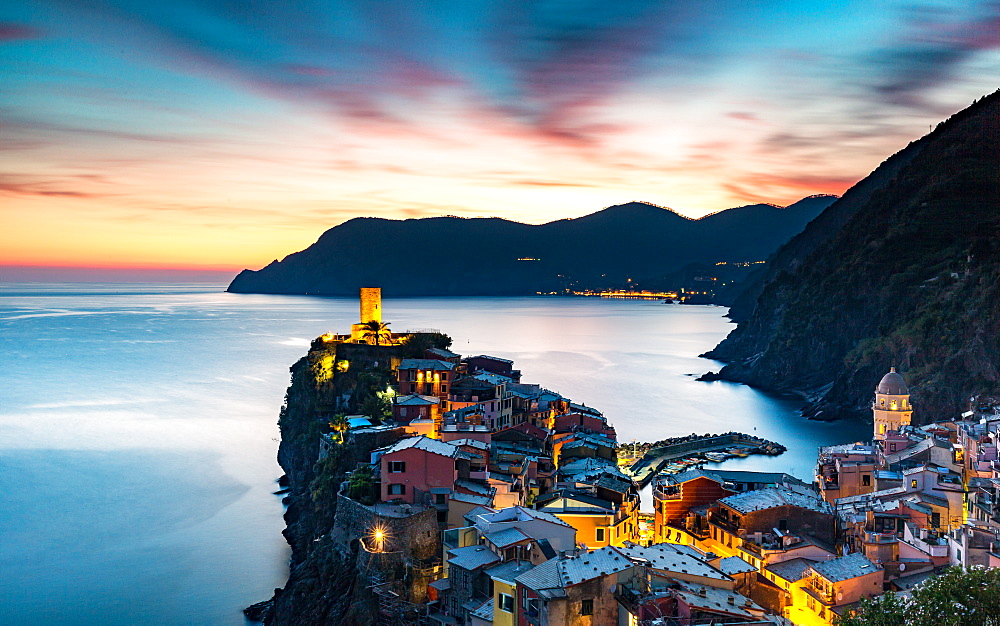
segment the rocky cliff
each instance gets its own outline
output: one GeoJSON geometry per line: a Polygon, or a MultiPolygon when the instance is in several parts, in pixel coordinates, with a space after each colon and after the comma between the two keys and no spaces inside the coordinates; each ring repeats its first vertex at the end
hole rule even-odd
{"type": "Polygon", "coordinates": [[[939,125],[933,132],[898,153],[832,205],[776,253],[767,272],[731,311],[739,325],[708,357],[727,362],[720,377],[774,390],[796,393],[810,400],[805,413],[820,419],[867,416],[874,385],[893,364],[905,375],[913,394],[916,421],[949,418],[965,408],[972,395],[997,393],[1000,383],[1000,91],[985,98],[939,125]]]}
{"type": "Polygon", "coordinates": [[[338,507],[344,497],[338,495],[344,482],[358,465],[369,462],[371,450],[391,443],[403,435],[398,431],[362,438],[350,438],[346,444],[330,446],[328,455],[320,460],[320,435],[330,431],[331,417],[338,413],[356,413],[364,406],[370,407],[377,391],[385,390],[391,379],[390,363],[395,359],[421,355],[425,347],[446,347],[451,340],[441,334],[425,334],[403,346],[371,346],[355,344],[326,344],[320,340],[314,341],[308,354],[291,367],[291,381],[279,419],[281,438],[277,459],[285,472],[287,491],[284,535],[292,550],[288,582],[283,589],[277,589],[272,599],[254,607],[266,624],[277,626],[305,624],[369,625],[376,612],[375,600],[358,570],[357,541],[352,541],[338,525],[338,507]]]}

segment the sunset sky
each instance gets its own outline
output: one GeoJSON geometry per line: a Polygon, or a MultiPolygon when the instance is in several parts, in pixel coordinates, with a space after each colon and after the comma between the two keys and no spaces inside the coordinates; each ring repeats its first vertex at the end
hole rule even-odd
{"type": "Polygon", "coordinates": [[[0,265],[255,269],[311,244],[326,229],[352,217],[498,216],[533,223],[588,214],[609,205],[640,199],[672,208],[690,217],[754,202],[788,203],[815,193],[841,193],[890,155],[943,119],[1000,86],[1000,2],[745,2],[701,0],[639,2],[295,1],[6,0],[0,11],[0,265]]]}

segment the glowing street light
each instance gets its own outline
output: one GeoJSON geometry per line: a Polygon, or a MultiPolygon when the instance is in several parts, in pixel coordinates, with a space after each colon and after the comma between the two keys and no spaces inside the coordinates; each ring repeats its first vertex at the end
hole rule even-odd
{"type": "Polygon", "coordinates": [[[384,552],[384,545],[387,534],[385,530],[382,526],[377,526],[372,529],[371,536],[373,543],[374,552],[379,553],[384,552]]]}

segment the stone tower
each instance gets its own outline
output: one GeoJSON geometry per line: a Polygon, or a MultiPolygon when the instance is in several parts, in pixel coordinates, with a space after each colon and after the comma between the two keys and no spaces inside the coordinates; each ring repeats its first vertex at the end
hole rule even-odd
{"type": "Polygon", "coordinates": [[[362,287],[360,290],[360,323],[363,324],[372,321],[382,322],[381,301],[381,289],[377,287],[362,287]]]}
{"type": "Polygon", "coordinates": [[[903,377],[893,368],[881,380],[875,392],[875,399],[872,406],[874,418],[874,440],[879,441],[884,441],[888,432],[893,431],[898,431],[900,427],[911,423],[912,409],[909,399],[909,392],[903,377]]]}

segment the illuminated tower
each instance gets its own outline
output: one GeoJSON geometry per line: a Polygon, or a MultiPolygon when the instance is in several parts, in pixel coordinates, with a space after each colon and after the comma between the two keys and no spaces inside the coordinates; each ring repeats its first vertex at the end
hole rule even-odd
{"type": "Polygon", "coordinates": [[[909,399],[909,394],[907,386],[903,378],[893,367],[881,380],[875,392],[875,399],[872,406],[874,418],[874,440],[879,441],[885,441],[887,432],[898,431],[900,427],[911,423],[912,409],[909,399]]]}
{"type": "Polygon", "coordinates": [[[362,287],[360,290],[360,323],[364,324],[371,321],[382,322],[381,303],[381,289],[378,287],[362,287]]]}

